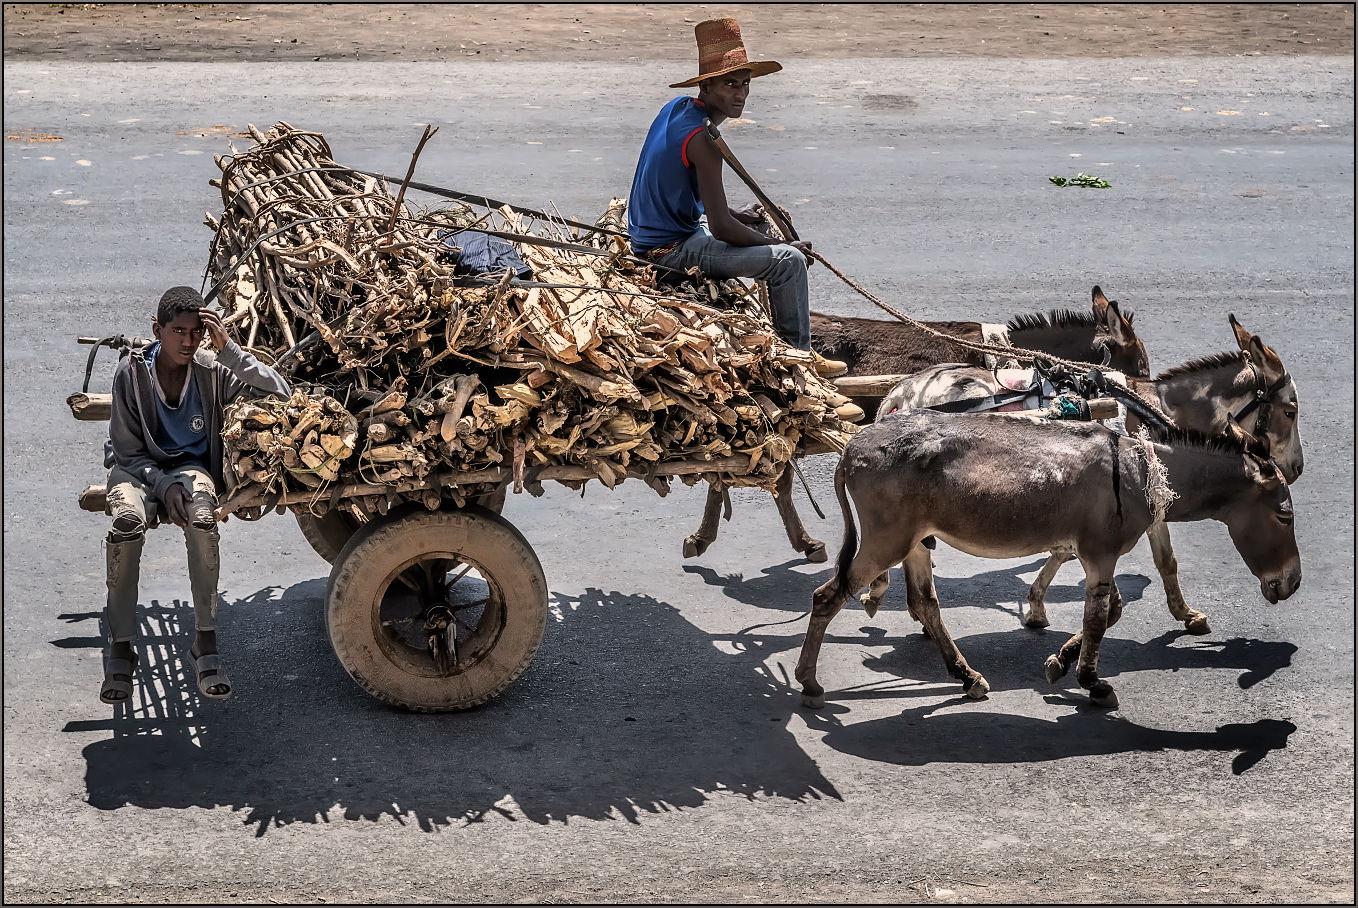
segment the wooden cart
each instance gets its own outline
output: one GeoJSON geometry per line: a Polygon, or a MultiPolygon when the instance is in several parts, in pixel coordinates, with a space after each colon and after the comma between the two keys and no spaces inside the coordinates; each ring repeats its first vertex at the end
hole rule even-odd
{"type": "MultiPolygon", "coordinates": [[[[414,711],[437,712],[471,708],[498,695],[525,670],[543,638],[548,612],[548,587],[541,563],[524,536],[499,513],[514,477],[508,468],[436,472],[423,479],[393,485],[339,484],[326,489],[327,506],[322,517],[296,513],[304,537],[332,566],[326,594],[326,624],[335,653],[356,684],[380,700],[414,711]],[[403,501],[364,518],[339,505],[347,499],[381,495],[386,502],[413,492],[426,492],[421,501],[403,501]],[[495,482],[497,491],[457,506],[454,493],[459,486],[485,486],[495,482]]],[[[743,475],[750,469],[750,456],[738,454],[706,460],[683,460],[654,464],[649,472],[631,468],[625,478],[692,477],[713,474],[743,475]]],[[[85,391],[68,397],[73,415],[79,420],[108,420],[112,397],[85,391]]],[[[597,479],[591,468],[563,465],[529,471],[529,481],[597,479]]],[[[105,486],[91,486],[80,492],[80,507],[91,512],[107,512],[105,486]]],[[[313,493],[296,492],[264,502],[280,511],[312,501],[313,493]]],[[[223,501],[219,517],[262,504],[249,493],[223,501]]],[[[827,453],[829,447],[804,446],[798,454],[827,453]]]]}

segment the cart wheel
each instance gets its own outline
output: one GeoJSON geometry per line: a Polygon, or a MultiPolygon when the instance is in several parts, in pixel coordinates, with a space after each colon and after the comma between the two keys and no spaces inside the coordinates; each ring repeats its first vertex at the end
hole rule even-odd
{"type": "Polygon", "coordinates": [[[296,518],[300,529],[306,540],[317,553],[332,565],[340,552],[357,530],[365,522],[344,508],[332,507],[320,518],[307,513],[297,513],[296,518]]]}
{"type": "Polygon", "coordinates": [[[337,657],[357,684],[380,700],[415,711],[438,712],[473,707],[495,697],[524,671],[543,639],[547,613],[547,587],[540,562],[523,536],[508,521],[474,504],[458,511],[409,510],[370,522],[347,543],[332,569],[327,592],[327,626],[337,657]]]}
{"type": "MultiPolygon", "coordinates": [[[[317,554],[333,565],[340,552],[359,528],[368,522],[366,518],[357,517],[346,508],[332,507],[323,516],[318,517],[302,512],[295,515],[302,534],[317,554]]],[[[501,514],[505,501],[504,489],[474,499],[475,503],[497,514],[501,514]]],[[[450,509],[453,505],[449,499],[444,505],[450,509]]]]}

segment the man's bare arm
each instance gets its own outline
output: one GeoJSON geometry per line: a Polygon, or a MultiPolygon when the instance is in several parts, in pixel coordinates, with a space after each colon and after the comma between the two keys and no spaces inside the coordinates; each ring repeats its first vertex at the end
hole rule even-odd
{"type": "Polygon", "coordinates": [[[725,195],[722,174],[723,161],[714,144],[704,131],[693,136],[688,145],[688,156],[696,170],[699,193],[708,219],[708,227],[715,238],[731,245],[744,246],[774,245],[778,242],[741,222],[731,211],[725,195]]]}
{"type": "MultiPolygon", "coordinates": [[[[709,136],[703,131],[691,138],[688,147],[688,157],[695,167],[699,192],[708,220],[708,226],[714,238],[734,246],[779,245],[782,241],[774,239],[747,225],[744,218],[754,218],[753,207],[733,212],[726,199],[722,177],[723,160],[709,136]]],[[[805,253],[811,249],[811,243],[804,241],[797,241],[789,244],[805,253]]],[[[812,260],[807,258],[808,267],[812,260]]]]}

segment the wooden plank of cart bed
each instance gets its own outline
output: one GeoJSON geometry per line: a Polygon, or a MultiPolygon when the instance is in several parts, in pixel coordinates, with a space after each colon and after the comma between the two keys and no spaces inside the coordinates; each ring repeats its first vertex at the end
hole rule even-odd
{"type": "Polygon", "coordinates": [[[77,392],[70,395],[67,399],[67,403],[70,408],[75,419],[83,421],[106,421],[111,418],[112,394],[94,394],[82,392],[77,392]]]}
{"type": "MultiPolygon", "coordinates": [[[[412,480],[395,484],[353,484],[344,486],[339,498],[349,498],[370,495],[384,495],[389,491],[404,493],[434,488],[504,482],[512,477],[512,468],[494,467],[475,471],[440,471],[423,480],[412,480]]],[[[673,476],[717,472],[743,475],[749,471],[750,456],[742,454],[705,460],[681,460],[657,464],[656,475],[673,476]]],[[[526,474],[540,481],[598,479],[598,474],[592,468],[572,465],[556,465],[542,468],[535,473],[530,469],[526,474]]],[[[254,493],[231,498],[216,511],[218,519],[237,510],[260,505],[269,498],[256,489],[254,493]]],[[[284,506],[328,499],[334,492],[294,491],[280,497],[274,506],[284,506]]],[[[799,454],[831,453],[833,448],[814,442],[804,446],[799,454]]],[[[625,478],[644,478],[648,472],[629,467],[625,478]]]]}
{"type": "Polygon", "coordinates": [[[852,397],[884,397],[903,379],[907,377],[906,373],[893,375],[843,376],[832,381],[841,394],[852,397]]]}

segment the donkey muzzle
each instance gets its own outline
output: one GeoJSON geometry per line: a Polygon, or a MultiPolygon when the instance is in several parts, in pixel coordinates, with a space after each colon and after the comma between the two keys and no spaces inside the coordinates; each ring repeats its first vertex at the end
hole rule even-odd
{"type": "Polygon", "coordinates": [[[1281,571],[1264,575],[1260,579],[1261,593],[1270,604],[1275,604],[1290,597],[1301,586],[1302,574],[1300,559],[1296,558],[1287,564],[1281,571]]]}

